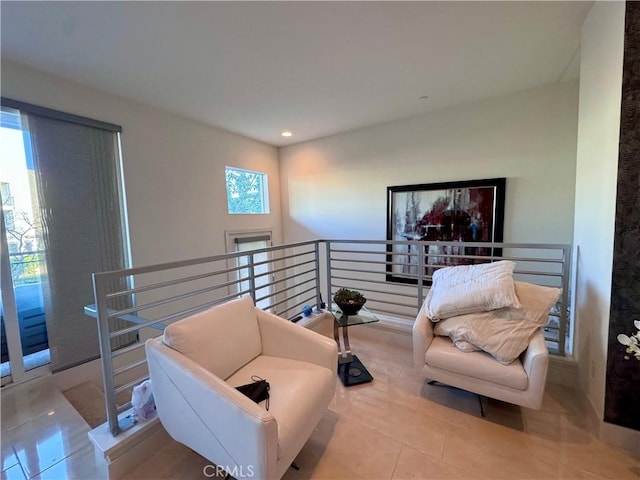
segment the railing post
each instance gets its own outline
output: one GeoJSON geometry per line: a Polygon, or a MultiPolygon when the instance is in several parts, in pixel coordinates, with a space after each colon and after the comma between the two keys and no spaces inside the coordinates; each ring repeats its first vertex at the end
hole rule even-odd
{"type": "Polygon", "coordinates": [[[250,295],[253,300],[255,305],[257,295],[256,297],[255,280],[255,262],[253,253],[248,253],[248,265],[249,277],[248,281],[249,283],[250,295]]]}
{"type": "Polygon", "coordinates": [[[115,385],[114,372],[111,353],[111,346],[108,314],[107,309],[104,277],[94,274],[92,275],[93,281],[94,297],[96,302],[97,320],[101,359],[103,372],[103,379],[106,413],[110,431],[113,436],[117,435],[122,431],[118,422],[118,416],[115,392],[115,385]]]}
{"type": "Polygon", "coordinates": [[[332,284],[331,277],[332,277],[331,272],[331,248],[330,241],[327,240],[325,244],[326,248],[326,261],[327,283],[327,299],[326,301],[328,310],[331,310],[332,302],[332,295],[331,288],[332,284]]]}
{"type": "Polygon", "coordinates": [[[425,248],[426,246],[424,242],[420,242],[420,243],[416,245],[420,250],[418,257],[417,288],[418,303],[417,307],[419,311],[422,305],[424,296],[423,292],[424,288],[425,257],[425,248]]]}
{"type": "Polygon", "coordinates": [[[571,251],[569,246],[563,247],[562,280],[562,308],[560,314],[559,336],[558,341],[558,349],[560,355],[565,356],[567,325],[568,321],[567,314],[569,298],[569,294],[571,255],[571,251]]]}
{"type": "Polygon", "coordinates": [[[320,310],[322,300],[320,284],[321,283],[320,268],[319,243],[317,239],[314,244],[315,258],[315,275],[316,297],[316,309],[320,310]]]}

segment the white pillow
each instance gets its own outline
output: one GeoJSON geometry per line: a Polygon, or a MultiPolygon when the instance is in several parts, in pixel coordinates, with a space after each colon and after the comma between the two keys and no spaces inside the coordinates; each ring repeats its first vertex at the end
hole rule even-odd
{"type": "Polygon", "coordinates": [[[527,347],[531,339],[540,328],[546,324],[551,307],[555,304],[561,294],[561,289],[541,286],[523,282],[515,282],[516,292],[521,302],[521,308],[505,308],[492,311],[469,314],[449,318],[438,323],[433,327],[435,335],[449,336],[455,345],[465,341],[489,353],[501,363],[510,365],[527,347]]]}
{"type": "Polygon", "coordinates": [[[452,317],[476,312],[489,311],[506,307],[521,307],[515,292],[513,277],[515,262],[503,260],[497,262],[466,266],[447,267],[437,270],[433,276],[433,282],[426,299],[426,311],[428,318],[435,322],[452,317]]]}

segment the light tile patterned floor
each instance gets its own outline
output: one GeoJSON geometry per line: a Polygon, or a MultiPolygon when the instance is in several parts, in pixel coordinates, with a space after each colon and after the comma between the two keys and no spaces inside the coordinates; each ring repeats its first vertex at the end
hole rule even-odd
{"type": "MultiPolygon", "coordinates": [[[[459,390],[426,385],[425,379],[414,373],[411,364],[411,345],[409,336],[374,333],[367,326],[351,329],[352,347],[376,379],[371,383],[345,389],[340,383],[329,409],[296,460],[301,470],[289,469],[284,479],[450,479],[640,479],[640,462],[629,454],[603,444],[591,435],[571,389],[549,385],[542,410],[535,412],[484,398],[486,417],[481,419],[477,396],[459,390]]],[[[95,465],[86,434],[88,427],[69,408],[63,396],[47,381],[26,389],[2,395],[2,478],[23,478],[37,473],[37,478],[61,479],[72,478],[84,479],[105,478],[95,465]]],[[[126,479],[204,479],[203,470],[210,462],[181,445],[172,442],[129,473],[126,479]]]]}
{"type": "Polygon", "coordinates": [[[106,472],[100,470],[95,463],[92,445],[87,437],[90,427],[54,385],[50,376],[17,386],[3,389],[0,407],[2,419],[1,440],[2,448],[2,479],[21,479],[30,478],[63,480],[68,478],[85,479],[106,478],[106,472]]]}

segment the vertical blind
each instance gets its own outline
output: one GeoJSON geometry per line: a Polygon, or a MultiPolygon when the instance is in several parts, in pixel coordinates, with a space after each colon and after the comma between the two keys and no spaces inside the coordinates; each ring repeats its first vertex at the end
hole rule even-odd
{"type": "MultiPolygon", "coordinates": [[[[99,357],[99,346],[96,323],[83,314],[83,306],[93,303],[92,272],[126,268],[127,256],[119,166],[119,136],[115,131],[50,116],[22,111],[30,133],[38,196],[41,209],[46,256],[48,285],[44,285],[45,309],[53,372],[99,357]]],[[[118,338],[118,343],[111,348],[135,341],[136,337],[118,338]]]]}

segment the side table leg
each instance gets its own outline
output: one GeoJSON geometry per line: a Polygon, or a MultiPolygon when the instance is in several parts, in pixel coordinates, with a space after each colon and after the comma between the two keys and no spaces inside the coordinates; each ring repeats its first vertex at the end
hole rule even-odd
{"type": "Polygon", "coordinates": [[[350,349],[347,327],[342,327],[334,320],[334,339],[339,347],[338,363],[342,364],[351,362],[353,358],[350,349]],[[339,331],[340,328],[342,328],[342,333],[343,341],[341,346],[339,331]]]}

